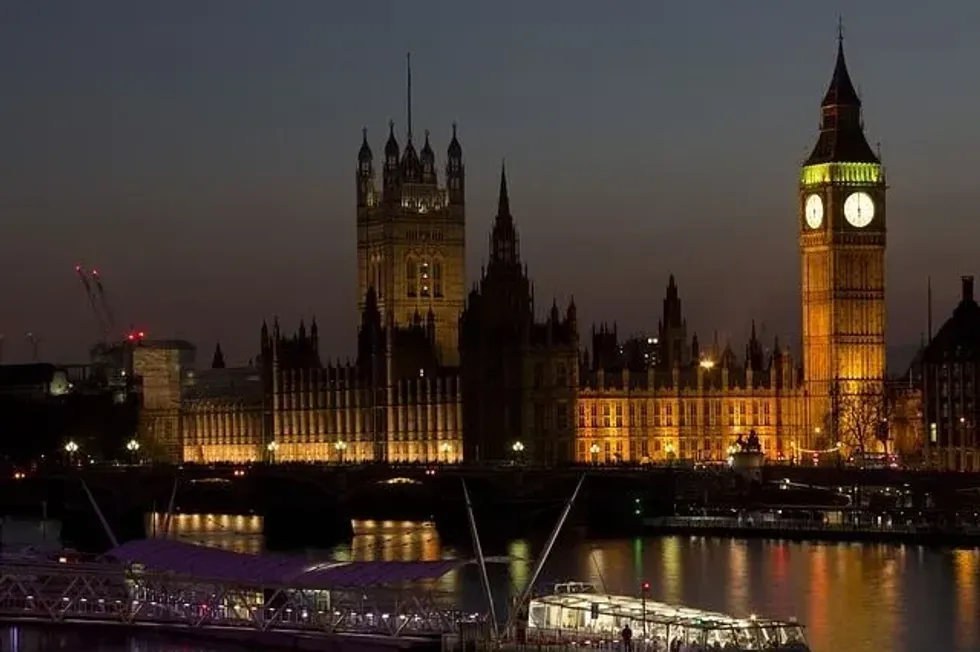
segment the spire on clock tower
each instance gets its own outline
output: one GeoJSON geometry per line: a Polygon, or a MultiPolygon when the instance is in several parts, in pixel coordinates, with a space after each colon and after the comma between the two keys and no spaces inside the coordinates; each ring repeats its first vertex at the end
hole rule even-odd
{"type": "Polygon", "coordinates": [[[821,104],[820,136],[812,152],[804,165],[812,165],[835,162],[870,163],[880,163],[879,159],[868,143],[864,133],[861,115],[861,102],[850,76],[846,62],[843,44],[843,30],[838,33],[838,44],[836,61],[831,81],[821,104]]]}

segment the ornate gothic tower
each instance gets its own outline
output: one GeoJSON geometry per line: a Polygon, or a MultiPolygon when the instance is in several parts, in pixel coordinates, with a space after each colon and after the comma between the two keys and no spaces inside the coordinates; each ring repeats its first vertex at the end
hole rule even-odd
{"type": "Polygon", "coordinates": [[[884,168],[864,136],[861,103],[846,66],[841,38],[832,80],[822,102],[819,140],[802,168],[799,191],[799,217],[802,281],[802,325],[804,378],[808,401],[808,422],[811,435],[819,428],[834,439],[837,435],[834,419],[842,397],[881,393],[885,374],[885,295],[886,191],[884,168]]]}
{"type": "Polygon", "coordinates": [[[372,153],[365,134],[359,155],[356,175],[358,254],[358,312],[363,313],[369,288],[374,287],[378,306],[386,323],[390,312],[397,327],[410,325],[431,312],[435,319],[436,343],[440,364],[458,365],[458,321],[464,305],[465,277],[465,174],[460,143],[457,138],[455,124],[447,153],[445,188],[439,186],[435,158],[427,131],[422,149],[417,154],[413,141],[411,114],[411,71],[409,67],[408,88],[408,124],[404,151],[400,153],[392,122],[384,152],[382,193],[376,193],[372,153]]]}

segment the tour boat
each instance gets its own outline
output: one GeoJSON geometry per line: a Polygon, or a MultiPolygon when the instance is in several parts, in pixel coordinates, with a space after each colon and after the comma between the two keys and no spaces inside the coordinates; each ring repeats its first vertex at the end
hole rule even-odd
{"type": "Polygon", "coordinates": [[[690,652],[772,650],[791,652],[809,652],[802,625],[794,619],[783,621],[752,616],[744,618],[687,607],[666,604],[639,597],[598,593],[593,585],[575,582],[556,585],[553,593],[531,598],[527,618],[526,639],[529,644],[550,645],[568,645],[606,647],[621,643],[626,625],[631,629],[631,647],[638,652],[690,652]]]}

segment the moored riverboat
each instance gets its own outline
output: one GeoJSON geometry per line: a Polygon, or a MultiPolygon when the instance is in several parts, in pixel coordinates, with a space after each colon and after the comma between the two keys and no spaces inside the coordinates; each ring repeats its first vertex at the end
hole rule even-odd
{"type": "Polygon", "coordinates": [[[751,616],[744,618],[682,606],[672,605],[638,597],[600,593],[592,585],[581,583],[557,584],[553,593],[532,598],[529,605],[526,635],[527,643],[534,645],[614,646],[624,642],[623,629],[629,628],[630,647],[637,652],[690,652],[772,650],[791,652],[808,652],[803,626],[794,619],[783,621],[751,616]]]}

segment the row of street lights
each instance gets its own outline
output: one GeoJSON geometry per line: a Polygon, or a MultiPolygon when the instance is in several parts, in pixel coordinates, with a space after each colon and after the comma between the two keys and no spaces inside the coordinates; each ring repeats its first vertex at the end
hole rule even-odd
{"type": "MultiPolygon", "coordinates": [[[[70,455],[73,455],[79,452],[80,448],[79,444],[73,440],[70,440],[64,444],[64,451],[70,455]]],[[[140,443],[135,439],[130,439],[126,445],[126,450],[132,454],[134,454],[138,452],[140,448],[140,443]]]]}
{"type": "MultiPolygon", "coordinates": [[[[334,442],[334,448],[337,452],[340,460],[342,463],[344,454],[347,448],[347,442],[341,440],[334,442]]],[[[275,456],[279,447],[279,443],[274,440],[268,443],[266,447],[270,456],[270,461],[275,461],[275,456]]]]}

